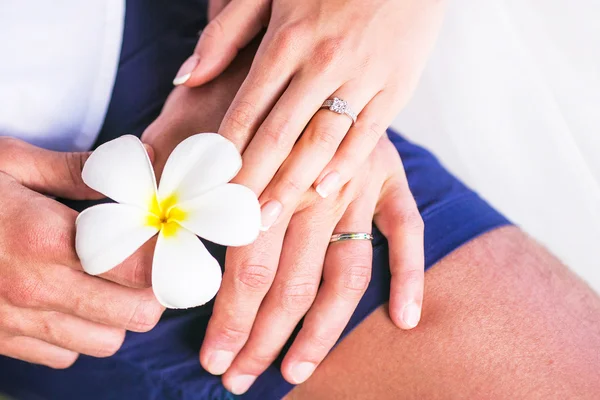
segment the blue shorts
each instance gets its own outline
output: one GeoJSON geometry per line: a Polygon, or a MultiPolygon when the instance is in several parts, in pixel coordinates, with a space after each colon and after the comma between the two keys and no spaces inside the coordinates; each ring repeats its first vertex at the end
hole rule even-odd
{"type": "MultiPolygon", "coordinates": [[[[66,370],[57,370],[0,357],[0,390],[20,400],[58,399],[62,400],[199,399],[226,399],[235,398],[220,384],[220,378],[210,375],[199,364],[199,351],[211,312],[211,304],[191,310],[167,312],[156,328],[147,334],[129,333],[121,350],[111,358],[103,359],[81,356],[74,366],[66,370]]],[[[192,51],[197,39],[197,32],[205,23],[205,3],[200,0],[182,0],[167,2],[160,0],[128,0],[125,35],[117,81],[99,143],[109,140],[124,133],[140,134],[156,117],[172,87],[171,82],[179,66],[192,51]]],[[[443,168],[433,155],[390,131],[389,135],[402,158],[409,182],[425,224],[425,246],[426,268],[430,267],[446,255],[479,235],[510,222],[443,168]]],[[[375,309],[388,301],[390,281],[387,241],[374,227],[373,275],[369,287],[344,332],[342,339],[375,309]]],[[[279,372],[280,358],[262,374],[243,399],[279,399],[292,389],[279,372]]],[[[223,264],[224,248],[208,244],[210,250],[223,264]]],[[[85,207],[85,203],[69,204],[78,209],[85,207]]]]}

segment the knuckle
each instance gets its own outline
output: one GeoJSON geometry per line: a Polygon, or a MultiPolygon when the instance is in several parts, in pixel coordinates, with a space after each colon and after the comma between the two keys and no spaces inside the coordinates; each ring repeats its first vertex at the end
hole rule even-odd
{"type": "Polygon", "coordinates": [[[285,174],[279,178],[277,184],[276,183],[278,193],[283,195],[286,199],[295,198],[299,197],[302,194],[307,191],[308,187],[304,187],[304,186],[301,182],[297,181],[297,177],[285,174]]]}
{"type": "Polygon", "coordinates": [[[225,36],[225,30],[223,24],[218,16],[216,18],[212,19],[202,31],[202,36],[211,39],[219,40],[225,36]]]}
{"type": "Polygon", "coordinates": [[[279,120],[268,124],[262,127],[260,131],[260,135],[264,138],[267,144],[271,151],[281,151],[287,148],[289,140],[288,139],[288,131],[289,121],[288,119],[280,118],[279,120]]]}
{"type": "Polygon", "coordinates": [[[22,277],[15,282],[6,289],[6,298],[9,302],[11,304],[18,307],[36,307],[46,299],[47,299],[46,289],[42,284],[42,280],[37,277],[35,273],[30,275],[22,277]]]}
{"type": "Polygon", "coordinates": [[[410,209],[400,213],[399,215],[400,225],[403,227],[412,231],[422,232],[424,229],[424,222],[420,214],[417,209],[410,209]]]}
{"type": "Polygon", "coordinates": [[[218,336],[220,342],[229,344],[234,343],[242,343],[246,340],[249,335],[249,331],[241,327],[236,326],[231,324],[225,324],[218,329],[218,336]]]}
{"type": "Polygon", "coordinates": [[[318,289],[317,283],[305,280],[292,280],[284,284],[281,293],[281,298],[280,307],[286,314],[297,314],[306,312],[312,304],[316,296],[318,289]]]}
{"type": "Polygon", "coordinates": [[[322,71],[328,71],[332,66],[336,65],[342,53],[343,46],[345,41],[343,37],[333,36],[321,40],[316,46],[314,52],[314,65],[322,71]]]}
{"type": "Polygon", "coordinates": [[[277,356],[277,349],[276,347],[273,349],[255,349],[247,355],[244,361],[245,366],[245,370],[249,373],[258,374],[262,373],[266,367],[272,363],[277,356]]]}
{"type": "Polygon", "coordinates": [[[262,292],[266,292],[269,288],[274,278],[275,273],[272,269],[264,265],[256,264],[251,264],[244,266],[237,271],[237,275],[235,281],[240,284],[238,288],[241,291],[262,292]]]}
{"type": "Polygon", "coordinates": [[[230,138],[235,141],[235,133],[240,134],[250,129],[252,126],[256,113],[256,109],[254,105],[246,101],[239,101],[231,109],[226,116],[224,126],[223,133],[227,136],[234,136],[230,138]]]}
{"type": "Polygon", "coordinates": [[[339,135],[335,133],[338,129],[333,126],[321,126],[314,129],[315,130],[308,135],[309,144],[313,147],[316,147],[326,151],[330,151],[337,148],[339,140],[339,135]]]}
{"type": "Polygon", "coordinates": [[[294,22],[290,22],[285,24],[274,33],[272,43],[274,48],[277,53],[287,53],[297,48],[298,44],[308,35],[312,35],[310,24],[302,21],[298,21],[294,22]]]}
{"type": "Polygon", "coordinates": [[[360,296],[367,290],[371,279],[371,266],[366,264],[356,264],[354,265],[349,265],[342,274],[341,281],[341,288],[344,292],[353,296],[353,297],[360,296]]]}
{"type": "Polygon", "coordinates": [[[381,137],[382,137],[385,130],[386,129],[382,127],[382,125],[377,122],[372,122],[364,129],[363,130],[363,135],[367,138],[371,140],[374,144],[378,143],[381,137]]]}
{"type": "Polygon", "coordinates": [[[331,348],[335,342],[339,335],[339,332],[315,332],[311,334],[309,340],[311,349],[315,350],[315,353],[319,353],[326,354],[331,348]]]}
{"type": "Polygon", "coordinates": [[[138,301],[130,315],[129,321],[127,325],[130,330],[138,332],[147,332],[153,329],[159,321],[163,311],[162,307],[158,302],[153,299],[143,299],[138,301]]]}

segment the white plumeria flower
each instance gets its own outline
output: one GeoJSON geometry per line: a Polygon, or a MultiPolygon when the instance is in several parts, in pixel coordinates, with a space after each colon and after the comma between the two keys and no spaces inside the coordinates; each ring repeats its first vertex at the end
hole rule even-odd
{"type": "Polygon", "coordinates": [[[189,308],[204,304],[215,296],[221,284],[221,268],[196,235],[216,243],[228,246],[240,246],[252,243],[258,237],[260,225],[260,207],[255,193],[241,185],[228,183],[240,170],[242,163],[240,154],[232,143],[218,134],[202,133],[188,138],[177,146],[166,163],[158,189],[153,169],[145,148],[136,136],[127,135],[101,145],[90,156],[82,172],[82,179],[89,187],[118,202],[94,206],[82,212],[77,219],[76,250],[85,271],[93,275],[103,274],[121,263],[147,241],[158,233],[152,268],[152,286],[157,299],[167,308],[189,308]]]}

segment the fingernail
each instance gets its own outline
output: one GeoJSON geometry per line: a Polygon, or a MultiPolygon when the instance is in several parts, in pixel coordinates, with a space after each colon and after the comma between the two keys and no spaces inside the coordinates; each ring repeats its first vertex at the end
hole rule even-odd
{"type": "Polygon", "coordinates": [[[311,376],[317,366],[313,363],[309,362],[301,362],[296,365],[291,369],[290,373],[291,377],[295,384],[299,384],[307,380],[311,376]]]}
{"type": "Polygon", "coordinates": [[[420,319],[421,309],[415,302],[409,304],[404,307],[402,315],[402,319],[406,326],[410,328],[416,327],[420,319]]]}
{"type": "Polygon", "coordinates": [[[323,198],[327,197],[336,190],[340,181],[341,176],[337,171],[333,171],[328,174],[324,177],[316,188],[317,193],[323,198]]]}
{"type": "Polygon", "coordinates": [[[256,377],[251,375],[241,375],[231,379],[231,392],[236,395],[240,395],[246,392],[255,381],[256,377]]]}
{"type": "Polygon", "coordinates": [[[282,210],[282,206],[280,202],[275,200],[270,200],[262,206],[261,213],[261,231],[267,231],[275,223],[280,214],[282,210]]]}
{"type": "Polygon", "coordinates": [[[218,350],[213,353],[209,358],[208,362],[207,369],[211,374],[216,375],[221,375],[225,373],[230,366],[233,360],[233,353],[229,351],[218,350]]]}
{"type": "Polygon", "coordinates": [[[178,72],[175,79],[173,81],[173,85],[177,86],[182,84],[186,82],[191,76],[192,71],[195,69],[198,64],[199,60],[198,56],[192,55],[183,63],[178,72]]]}

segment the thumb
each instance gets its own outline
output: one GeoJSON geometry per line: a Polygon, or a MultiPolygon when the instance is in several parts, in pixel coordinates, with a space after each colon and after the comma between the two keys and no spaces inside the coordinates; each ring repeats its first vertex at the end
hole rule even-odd
{"type": "Polygon", "coordinates": [[[91,152],[60,152],[43,149],[13,138],[1,138],[0,143],[0,171],[11,176],[24,186],[38,193],[75,200],[89,200],[100,199],[104,196],[88,187],[83,181],[81,172],[91,152]]]}
{"type": "Polygon", "coordinates": [[[246,46],[261,30],[267,23],[270,12],[270,1],[264,0],[232,0],[215,18],[211,20],[203,31],[192,56],[187,59],[180,68],[173,82],[174,85],[184,85],[190,87],[195,87],[207,83],[222,73],[234,59],[240,50],[246,46]]]}

